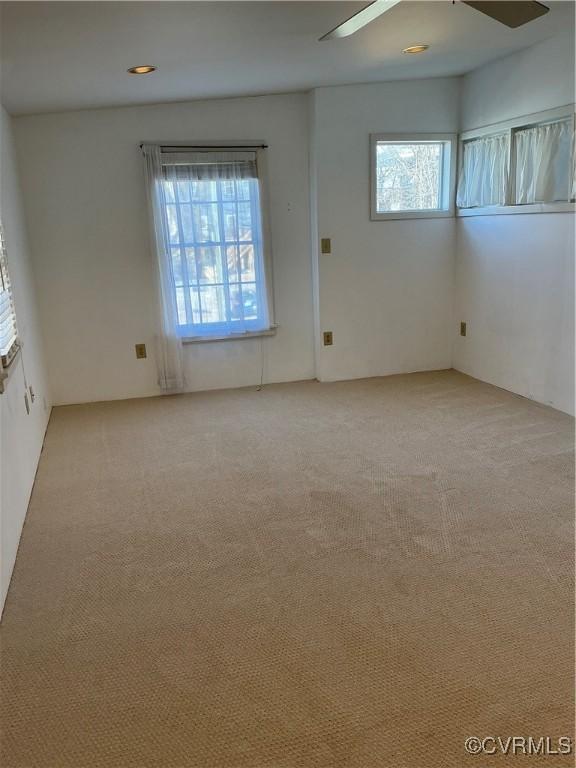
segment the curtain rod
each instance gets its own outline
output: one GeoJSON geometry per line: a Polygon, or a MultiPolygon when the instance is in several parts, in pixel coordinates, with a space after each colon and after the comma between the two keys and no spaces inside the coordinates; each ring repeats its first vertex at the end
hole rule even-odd
{"type": "MultiPolygon", "coordinates": [[[[186,150],[191,150],[209,152],[216,150],[251,150],[268,148],[268,144],[263,144],[241,145],[237,144],[231,145],[222,144],[210,145],[196,145],[160,144],[161,149],[164,151],[168,150],[176,152],[186,150]]],[[[139,145],[141,150],[144,146],[144,142],[139,145]]]]}

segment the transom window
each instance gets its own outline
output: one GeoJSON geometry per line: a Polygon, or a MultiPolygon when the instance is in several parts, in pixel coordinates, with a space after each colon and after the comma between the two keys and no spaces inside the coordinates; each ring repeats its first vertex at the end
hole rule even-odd
{"type": "Polygon", "coordinates": [[[453,181],[455,137],[451,135],[423,134],[414,136],[372,135],[372,219],[430,217],[451,215],[453,210],[453,181]]]}
{"type": "Polygon", "coordinates": [[[573,105],[551,110],[466,132],[461,137],[461,163],[458,186],[457,203],[462,215],[494,211],[499,207],[503,213],[547,211],[552,206],[560,210],[569,209],[576,196],[575,133],[575,123],[573,105]]]}
{"type": "Polygon", "coordinates": [[[266,330],[270,327],[269,308],[263,236],[260,183],[256,152],[226,152],[204,151],[162,155],[162,204],[167,244],[170,253],[177,309],[179,334],[183,337],[215,336],[241,334],[266,330]]]}

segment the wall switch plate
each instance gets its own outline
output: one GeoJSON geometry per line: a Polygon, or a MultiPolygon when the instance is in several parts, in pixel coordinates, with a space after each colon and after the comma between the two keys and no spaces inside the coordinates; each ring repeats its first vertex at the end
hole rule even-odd
{"type": "Polygon", "coordinates": [[[323,342],[324,346],[329,346],[333,345],[333,333],[330,331],[327,331],[323,332],[323,342]]]}
{"type": "Polygon", "coordinates": [[[460,336],[465,337],[466,337],[467,333],[467,326],[466,322],[461,322],[460,325],[460,336]]]}
{"type": "Polygon", "coordinates": [[[331,254],[331,239],[329,238],[321,238],[321,253],[324,254],[331,254]]]}
{"type": "Polygon", "coordinates": [[[135,345],[136,358],[139,359],[143,359],[147,357],[146,346],[145,344],[141,343],[135,345]]]}

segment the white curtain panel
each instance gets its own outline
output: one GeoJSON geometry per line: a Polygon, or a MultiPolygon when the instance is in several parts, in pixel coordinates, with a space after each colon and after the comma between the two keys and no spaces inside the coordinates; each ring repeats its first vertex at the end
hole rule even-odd
{"type": "Polygon", "coordinates": [[[458,187],[457,200],[458,207],[465,208],[505,204],[508,176],[508,152],[509,142],[507,133],[475,139],[464,143],[463,158],[458,187]]]}
{"type": "Polygon", "coordinates": [[[168,245],[168,239],[163,212],[165,205],[160,147],[156,145],[143,145],[143,151],[145,160],[151,228],[152,244],[156,254],[158,295],[161,310],[156,355],[158,370],[158,383],[164,393],[181,391],[185,385],[182,342],[177,332],[178,318],[173,270],[168,245]]]}
{"type": "Polygon", "coordinates": [[[540,202],[566,201],[570,200],[572,183],[571,172],[572,166],[571,155],[573,139],[573,130],[569,119],[558,122],[530,127],[516,132],[514,138],[515,146],[516,186],[516,204],[526,204],[540,202]]]}

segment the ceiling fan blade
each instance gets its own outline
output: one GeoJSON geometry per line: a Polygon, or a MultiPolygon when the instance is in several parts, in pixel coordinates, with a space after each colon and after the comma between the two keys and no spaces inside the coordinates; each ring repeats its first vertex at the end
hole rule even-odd
{"type": "Polygon", "coordinates": [[[475,2],[475,0],[462,0],[465,4],[489,16],[499,22],[511,28],[516,28],[536,19],[548,13],[549,8],[536,0],[514,0],[506,1],[492,0],[475,2]]]}
{"type": "Polygon", "coordinates": [[[340,38],[348,36],[356,32],[382,14],[398,4],[402,0],[374,0],[373,2],[333,29],[321,37],[320,40],[340,38]]]}

